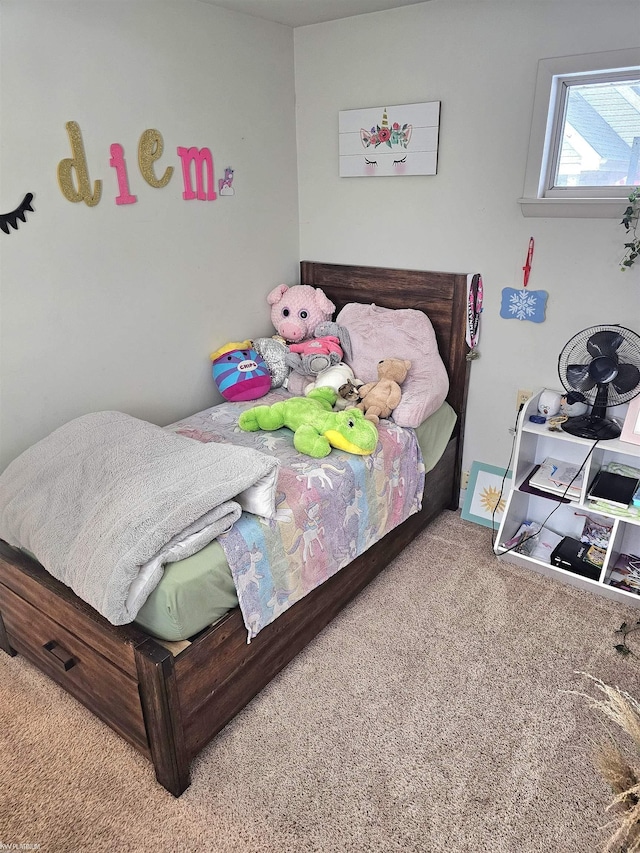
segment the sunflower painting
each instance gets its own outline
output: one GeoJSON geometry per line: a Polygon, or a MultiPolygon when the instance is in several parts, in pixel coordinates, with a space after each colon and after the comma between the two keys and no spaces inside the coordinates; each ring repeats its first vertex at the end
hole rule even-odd
{"type": "Polygon", "coordinates": [[[490,527],[497,529],[502,519],[511,484],[511,473],[497,467],[478,462],[473,462],[461,515],[465,519],[490,527]]]}
{"type": "Polygon", "coordinates": [[[493,513],[495,509],[499,514],[504,512],[505,501],[500,490],[496,486],[490,485],[484,488],[480,495],[480,502],[483,508],[486,512],[493,513]]]}

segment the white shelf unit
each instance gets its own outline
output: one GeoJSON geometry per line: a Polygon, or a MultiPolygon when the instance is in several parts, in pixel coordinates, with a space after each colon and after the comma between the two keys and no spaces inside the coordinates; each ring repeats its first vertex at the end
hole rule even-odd
{"type": "Polygon", "coordinates": [[[531,414],[537,414],[539,392],[524,405],[518,420],[510,494],[507,499],[495,546],[495,552],[501,560],[527,567],[579,587],[640,608],[640,595],[617,588],[608,583],[613,566],[621,553],[640,555],[640,517],[636,519],[594,509],[586,497],[589,487],[599,470],[608,462],[616,462],[640,469],[640,446],[615,439],[598,441],[595,446],[592,440],[580,438],[563,431],[552,431],[547,424],[535,424],[528,419],[531,414]],[[512,538],[525,520],[543,523],[554,508],[544,527],[560,535],[580,539],[586,516],[595,520],[604,519],[613,524],[605,559],[597,579],[593,580],[514,550],[507,551],[502,544],[512,538]],[[535,465],[541,464],[547,456],[578,465],[584,464],[584,474],[580,500],[562,503],[554,495],[538,496],[522,490],[535,465]]]}

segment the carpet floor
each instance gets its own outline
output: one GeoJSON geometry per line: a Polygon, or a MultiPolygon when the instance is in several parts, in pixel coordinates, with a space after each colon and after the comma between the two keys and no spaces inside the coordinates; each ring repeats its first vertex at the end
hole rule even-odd
{"type": "Polygon", "coordinates": [[[156,784],[150,763],[22,658],[0,654],[0,844],[44,851],[212,851],[216,853],[392,853],[399,850],[426,853],[584,853],[600,850],[608,835],[610,793],[591,763],[592,747],[606,738],[608,727],[576,692],[594,692],[583,671],[640,697],[639,660],[617,654],[615,631],[624,619],[638,619],[637,610],[520,568],[499,563],[491,550],[491,531],[446,511],[302,652],[194,761],[191,787],[177,800],[156,784]]]}

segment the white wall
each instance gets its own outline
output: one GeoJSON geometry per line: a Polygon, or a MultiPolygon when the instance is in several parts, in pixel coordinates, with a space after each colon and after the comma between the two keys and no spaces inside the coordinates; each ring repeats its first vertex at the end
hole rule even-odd
{"type": "Polygon", "coordinates": [[[218,402],[207,355],[225,342],[272,332],[265,295],[278,282],[298,282],[298,227],[292,29],[189,0],[114,0],[89,2],[2,0],[0,15],[2,133],[0,137],[0,211],[11,211],[28,191],[33,193],[35,211],[9,235],[1,234],[0,327],[0,469],[21,450],[67,420],[88,411],[116,408],[161,424],[218,402]],[[218,179],[226,165],[235,168],[235,196],[210,202],[185,200],[177,146],[211,149],[218,179]],[[103,180],[103,197],[96,207],[68,202],[57,184],[57,165],[72,154],[64,124],[78,121],[83,135],[91,180],[103,180]],[[159,177],[170,164],[176,171],[165,189],[152,188],[143,179],[137,165],[138,139],[145,129],[158,128],[164,139],[164,154],[155,167],[159,177]],[[136,205],[116,206],[116,172],[109,166],[110,146],[116,141],[124,146],[131,190],[138,198],[136,205]]]}
{"type": "Polygon", "coordinates": [[[0,234],[0,468],[25,447],[71,417],[96,409],[117,408],[162,424],[218,401],[209,370],[208,352],[226,341],[271,331],[264,295],[276,283],[298,281],[298,259],[482,272],[486,290],[479,359],[473,364],[464,462],[507,463],[517,388],[558,387],[557,356],[571,334],[596,322],[617,322],[640,328],[640,269],[621,274],[617,266],[624,235],[617,220],[524,219],[516,200],[522,191],[538,58],[637,46],[640,42],[638,0],[436,0],[411,7],[292,30],[191,0],[2,0],[0,7],[0,211],[9,211],[31,190],[36,211],[10,235],[0,234]],[[439,171],[435,177],[363,179],[338,178],[338,110],[430,100],[442,101],[439,171]],[[183,201],[178,145],[211,148],[219,175],[226,164],[235,167],[235,197],[211,202],[183,201]],[[64,124],[73,119],[81,125],[92,180],[103,179],[103,199],[95,208],[68,202],[57,185],[57,163],[71,154],[64,124]],[[549,291],[547,321],[540,325],[499,318],[501,288],[520,285],[528,239],[537,239],[530,287],[549,291]],[[155,190],[143,181],[136,163],[140,133],[153,126],[163,134],[165,150],[156,172],[171,164],[177,169],[167,188],[155,190]],[[116,206],[117,184],[108,153],[113,141],[124,146],[135,205],[116,206]],[[297,133],[294,112],[294,42],[297,133]]]}
{"type": "Polygon", "coordinates": [[[295,47],[301,256],[310,260],[482,273],[486,292],[478,360],[472,365],[464,464],[467,471],[474,459],[506,467],[509,455],[517,389],[560,388],[556,361],[565,342],[580,329],[596,323],[621,323],[640,331],[640,268],[621,274],[617,264],[623,252],[624,232],[617,219],[525,219],[516,200],[522,196],[538,59],[542,58],[632,47],[640,45],[640,7],[637,0],[433,0],[424,4],[294,30],[295,47]],[[338,110],[434,100],[442,102],[438,175],[433,177],[338,178],[338,110]],[[529,237],[537,241],[529,288],[549,291],[546,321],[541,324],[499,318],[502,287],[520,287],[529,237]]]}

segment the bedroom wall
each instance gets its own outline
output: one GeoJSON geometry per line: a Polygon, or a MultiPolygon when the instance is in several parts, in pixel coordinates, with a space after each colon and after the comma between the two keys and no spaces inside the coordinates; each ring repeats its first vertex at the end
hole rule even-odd
{"type": "Polygon", "coordinates": [[[35,210],[8,235],[0,233],[0,469],[26,447],[68,419],[89,411],[116,408],[163,425],[219,401],[210,372],[209,353],[225,342],[273,332],[264,295],[279,282],[297,283],[299,260],[292,29],[189,0],[56,0],[2,0],[0,15],[0,56],[2,119],[0,142],[0,212],[10,211],[31,191],[35,210]],[[209,201],[185,200],[178,146],[210,148],[218,181],[227,165],[234,168],[234,196],[209,201]],[[96,206],[67,201],[57,183],[58,162],[73,155],[65,126],[71,120],[80,125],[91,182],[102,180],[102,198],[96,206]],[[158,179],[169,165],[176,169],[165,188],[150,187],[138,168],[138,140],[151,127],[163,134],[164,154],[153,166],[158,179]],[[118,182],[109,161],[112,142],[123,145],[130,189],[138,203],[117,206],[118,182]]]}
{"type": "Polygon", "coordinates": [[[594,323],[622,323],[640,332],[640,270],[619,272],[624,232],[616,219],[525,219],[516,200],[522,196],[538,59],[639,46],[640,16],[637,0],[482,0],[433,0],[411,7],[295,29],[295,47],[301,256],[310,260],[482,273],[486,291],[478,359],[472,365],[463,467],[469,469],[474,459],[506,468],[509,457],[517,389],[560,388],[556,365],[561,348],[573,334],[594,323]],[[441,118],[438,175],[430,177],[339,178],[338,173],[338,110],[441,100],[441,118]],[[549,292],[546,321],[540,324],[499,318],[502,287],[520,287],[529,237],[535,237],[535,254],[529,287],[549,292]]]}

